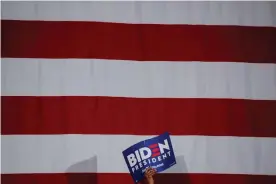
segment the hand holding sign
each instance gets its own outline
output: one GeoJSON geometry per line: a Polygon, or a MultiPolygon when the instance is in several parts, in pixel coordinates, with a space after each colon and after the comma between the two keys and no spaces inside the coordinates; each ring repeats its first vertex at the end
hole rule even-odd
{"type": "Polygon", "coordinates": [[[156,172],[156,170],[152,168],[148,167],[145,172],[145,177],[147,181],[147,184],[154,184],[154,181],[153,176],[156,172]]]}
{"type": "Polygon", "coordinates": [[[131,174],[135,182],[139,182],[144,176],[144,174],[147,168],[150,167],[156,170],[156,172],[161,172],[176,164],[176,162],[171,141],[168,133],[164,133],[164,134],[154,138],[142,141],[134,145],[123,151],[123,154],[128,167],[131,174]]]}

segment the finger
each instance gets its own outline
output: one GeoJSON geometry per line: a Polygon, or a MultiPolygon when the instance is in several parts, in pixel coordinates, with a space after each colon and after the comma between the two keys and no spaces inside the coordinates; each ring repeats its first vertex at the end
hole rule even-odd
{"type": "Polygon", "coordinates": [[[146,174],[148,177],[150,170],[151,172],[151,168],[146,168],[145,172],[145,176],[146,174]]]}
{"type": "Polygon", "coordinates": [[[147,175],[149,171],[148,167],[147,169],[146,167],[145,174],[146,175],[147,175]]]}
{"type": "Polygon", "coordinates": [[[150,168],[149,166],[146,170],[146,172],[148,172],[152,170],[151,166],[150,168]]]}
{"type": "Polygon", "coordinates": [[[151,175],[151,176],[155,174],[155,171],[151,170],[150,172],[149,170],[149,175],[151,175]]]}

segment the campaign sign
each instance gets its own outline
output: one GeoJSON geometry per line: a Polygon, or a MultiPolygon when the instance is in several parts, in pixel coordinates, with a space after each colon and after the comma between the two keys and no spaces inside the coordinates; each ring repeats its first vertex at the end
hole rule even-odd
{"type": "Polygon", "coordinates": [[[161,172],[167,169],[176,164],[176,161],[170,137],[168,132],[156,137],[139,142],[130,147],[123,151],[123,155],[131,175],[133,179],[136,183],[140,181],[144,176],[145,168],[151,167],[157,170],[157,172],[161,172]]]}

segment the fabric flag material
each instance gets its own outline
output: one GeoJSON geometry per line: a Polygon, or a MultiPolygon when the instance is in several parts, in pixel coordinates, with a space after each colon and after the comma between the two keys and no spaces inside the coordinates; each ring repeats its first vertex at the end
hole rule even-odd
{"type": "Polygon", "coordinates": [[[103,184],[118,183],[129,184],[133,182],[121,151],[136,143],[156,136],[168,131],[172,142],[177,164],[154,177],[157,184],[211,184],[215,183],[232,184],[269,184],[276,183],[276,91],[276,2],[145,2],[91,2],[55,2],[37,1],[19,2],[3,1],[2,5],[1,20],[1,94],[1,106],[1,184],[103,184]]]}
{"type": "Polygon", "coordinates": [[[165,170],[171,167],[176,164],[176,162],[173,148],[169,133],[165,132],[163,134],[153,138],[141,141],[133,145],[122,152],[130,173],[133,179],[136,183],[142,180],[144,176],[146,169],[150,167],[156,170],[157,173],[165,170]]]}

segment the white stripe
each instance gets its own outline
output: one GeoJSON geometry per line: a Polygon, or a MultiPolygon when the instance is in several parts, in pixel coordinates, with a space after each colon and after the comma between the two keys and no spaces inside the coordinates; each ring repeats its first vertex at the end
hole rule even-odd
{"type": "Polygon", "coordinates": [[[196,24],[219,25],[234,25],[257,26],[276,26],[275,18],[276,16],[276,2],[248,2],[2,2],[2,19],[29,20],[50,20],[55,21],[59,20],[70,21],[95,21],[110,22],[133,23],[144,23],[167,24],[196,24]]]}
{"type": "Polygon", "coordinates": [[[86,59],[25,59],[5,58],[1,60],[2,68],[2,96],[104,96],[127,97],[153,98],[157,97],[172,98],[223,98],[246,99],[257,99],[276,100],[276,64],[268,64],[237,63],[229,62],[148,62],[130,61],[108,60],[86,59]]]}
{"type": "MultiPolygon", "coordinates": [[[[17,135],[6,135],[2,137],[2,173],[52,173],[75,172],[123,173],[127,173],[128,171],[122,155],[122,151],[136,142],[149,138],[148,136],[114,135],[17,135]]],[[[168,172],[181,173],[218,173],[241,174],[255,174],[276,175],[276,159],[272,159],[276,156],[276,139],[272,138],[248,138],[226,137],[196,136],[172,136],[172,141],[178,164],[168,172]]]]}

